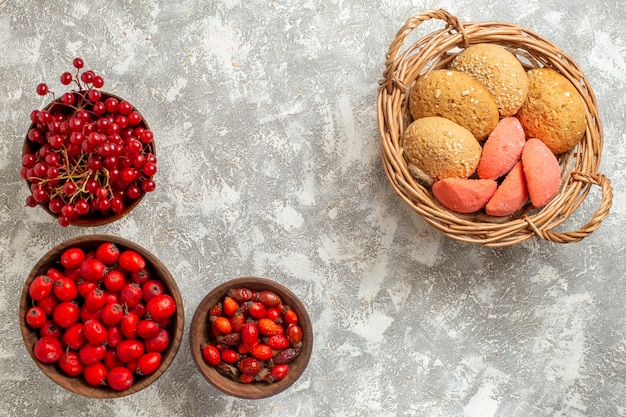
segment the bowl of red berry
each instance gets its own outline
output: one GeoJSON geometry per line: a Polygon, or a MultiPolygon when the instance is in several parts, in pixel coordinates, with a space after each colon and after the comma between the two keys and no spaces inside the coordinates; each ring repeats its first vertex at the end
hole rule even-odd
{"type": "Polygon", "coordinates": [[[184,319],[183,301],[177,284],[162,262],[144,248],[123,238],[107,235],[87,235],[65,241],[47,252],[32,269],[23,287],[19,309],[21,331],[26,348],[37,366],[54,382],[74,393],[93,398],[115,398],[135,393],[153,383],[164,373],[175,358],[183,337],[184,319]]]}
{"type": "Polygon", "coordinates": [[[30,193],[26,199],[26,205],[32,207],[40,206],[57,220],[61,226],[98,226],[112,222],[126,215],[139,203],[146,193],[154,190],[156,186],[154,179],[157,169],[157,163],[153,132],[139,111],[128,101],[118,96],[100,90],[104,84],[104,78],[91,70],[84,70],[84,60],[76,57],[73,61],[74,74],[69,71],[61,73],[60,82],[63,86],[74,86],[57,98],[46,83],[37,84],[36,91],[39,96],[52,96],[52,100],[42,109],[33,110],[30,114],[30,123],[22,150],[22,164],[20,175],[27,183],[30,193]]]}
{"type": "Polygon", "coordinates": [[[259,399],[276,395],[291,386],[303,373],[311,357],[313,342],[313,332],[310,318],[304,305],[292,291],[273,280],[257,277],[241,277],[222,283],[206,295],[195,311],[190,328],[190,347],[193,359],[202,376],[214,387],[224,393],[244,399],[259,399]]]}

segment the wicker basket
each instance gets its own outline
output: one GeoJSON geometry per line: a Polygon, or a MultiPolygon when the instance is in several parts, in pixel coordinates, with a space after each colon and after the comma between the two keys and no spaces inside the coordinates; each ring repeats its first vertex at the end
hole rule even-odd
{"type": "Polygon", "coordinates": [[[594,93],[578,65],[555,45],[541,36],[513,24],[502,22],[472,22],[462,23],[454,16],[439,8],[410,17],[398,32],[387,53],[384,73],[379,88],[377,100],[377,115],[382,147],[382,160],[388,179],[400,197],[430,224],[451,238],[487,246],[507,246],[522,242],[534,236],[551,242],[566,243],[580,241],[597,229],[608,214],[612,200],[612,189],[608,178],[598,173],[603,145],[603,134],[594,93]],[[533,209],[530,205],[514,216],[503,218],[488,217],[483,213],[464,215],[447,210],[438,203],[428,187],[413,177],[403,156],[403,132],[412,120],[408,107],[408,92],[417,77],[433,70],[446,67],[461,49],[476,43],[494,43],[506,48],[516,55],[527,69],[535,67],[550,67],[564,75],[580,92],[586,108],[586,132],[581,142],[572,151],[559,156],[562,178],[560,192],[549,204],[540,209],[533,209]],[[592,185],[601,186],[601,202],[590,221],[578,230],[560,233],[551,230],[566,220],[581,204],[588,194],[592,185]],[[405,45],[410,33],[424,22],[433,19],[445,21],[446,28],[427,34],[411,45],[405,45]]]}

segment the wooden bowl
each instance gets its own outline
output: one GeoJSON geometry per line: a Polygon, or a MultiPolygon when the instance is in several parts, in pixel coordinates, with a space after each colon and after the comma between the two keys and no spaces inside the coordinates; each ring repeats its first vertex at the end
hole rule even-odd
{"type": "Polygon", "coordinates": [[[293,384],[303,373],[311,357],[313,342],[313,333],[311,321],[304,305],[292,291],[280,284],[270,279],[255,277],[241,277],[223,283],[208,293],[198,306],[192,320],[190,330],[190,347],[193,359],[202,376],[214,387],[220,391],[235,397],[247,399],[258,399],[270,397],[283,391],[293,384]],[[228,290],[243,287],[254,291],[269,290],[273,291],[280,296],[283,303],[290,306],[298,315],[299,324],[303,332],[303,343],[300,353],[289,365],[289,372],[284,379],[271,383],[261,381],[245,384],[231,379],[219,373],[214,366],[209,365],[203,358],[201,352],[201,346],[210,341],[209,309],[223,299],[228,290]]]}
{"type": "MultiPolygon", "coordinates": [[[[134,199],[124,198],[124,210],[118,213],[109,210],[103,213],[99,211],[95,213],[90,212],[71,221],[72,225],[85,227],[100,226],[113,222],[125,216],[129,213],[136,207],[146,194],[142,189],[139,198],[134,199]]],[[[37,152],[42,146],[42,144],[33,142],[28,139],[28,133],[32,128],[36,127],[36,123],[31,123],[27,132],[22,149],[22,158],[25,154],[37,152]]],[[[42,109],[57,113],[71,114],[71,109],[61,103],[61,98],[53,101],[42,109]]],[[[102,102],[109,98],[114,98],[120,101],[124,100],[121,97],[107,92],[101,92],[102,102]]],[[[59,214],[51,211],[48,207],[48,202],[37,204],[53,217],[58,219],[59,214]]],[[[149,151],[156,156],[156,149],[154,140],[145,146],[149,151]]],[[[142,115],[140,124],[134,126],[146,129],[151,129],[142,115]]],[[[26,182],[30,190],[32,182],[26,179],[26,182]]],[[[137,109],[133,107],[133,111],[137,111],[137,109]]],[[[73,94],[77,97],[77,92],[73,94]]],[[[84,108],[89,109],[89,105],[84,108]]]]}
{"type": "Polygon", "coordinates": [[[144,248],[128,240],[119,237],[99,234],[82,236],[70,239],[53,248],[42,257],[32,269],[23,287],[19,307],[19,316],[21,331],[26,349],[42,372],[56,383],[70,391],[91,398],[113,398],[122,397],[139,391],[153,383],[164,373],[175,358],[183,337],[184,321],[184,311],[181,293],[173,277],[161,261],[144,248]],[[64,374],[56,364],[44,364],[35,357],[33,349],[38,337],[38,331],[28,326],[25,320],[26,312],[33,302],[30,297],[28,291],[31,281],[38,275],[43,273],[52,267],[62,268],[58,261],[62,252],[71,247],[79,247],[85,251],[94,250],[101,244],[107,242],[113,242],[121,250],[134,250],[142,255],[153,277],[160,280],[165,286],[167,291],[174,299],[177,305],[177,310],[168,327],[169,337],[169,345],[166,350],[162,352],[162,361],[160,367],[153,373],[144,377],[135,375],[134,383],[129,389],[119,392],[105,386],[101,387],[93,387],[86,383],[81,376],[77,377],[70,377],[64,374]]]}

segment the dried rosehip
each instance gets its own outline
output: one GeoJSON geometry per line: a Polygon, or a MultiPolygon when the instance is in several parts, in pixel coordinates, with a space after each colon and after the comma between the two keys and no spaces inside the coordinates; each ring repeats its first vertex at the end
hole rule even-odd
{"type": "Polygon", "coordinates": [[[241,329],[245,323],[245,318],[242,312],[238,309],[235,313],[230,319],[230,321],[233,331],[237,332],[241,331],[241,329]]]}
{"type": "Polygon", "coordinates": [[[212,327],[220,334],[227,334],[232,332],[232,326],[230,322],[227,318],[220,316],[218,317],[212,318],[212,327]]]}
{"type": "Polygon", "coordinates": [[[241,374],[238,381],[244,384],[249,384],[255,382],[255,375],[243,373],[244,374],[241,374]]]}
{"type": "Polygon", "coordinates": [[[259,332],[256,324],[252,322],[248,322],[242,327],[241,332],[241,341],[245,344],[249,346],[254,346],[258,342],[259,338],[259,332]]]}
{"type": "Polygon", "coordinates": [[[227,295],[228,296],[232,298],[238,302],[241,303],[251,300],[253,296],[253,292],[249,289],[245,288],[234,288],[236,289],[232,289],[228,290],[227,295]]]}
{"type": "Polygon", "coordinates": [[[215,366],[219,365],[221,359],[220,354],[218,350],[215,346],[206,344],[201,347],[201,351],[203,359],[210,365],[215,366]]]}
{"type": "Polygon", "coordinates": [[[277,307],[281,303],[281,299],[275,292],[267,290],[263,290],[256,294],[256,300],[262,303],[266,308],[277,307]]]}
{"type": "Polygon", "coordinates": [[[223,314],[224,314],[229,317],[234,315],[238,308],[239,308],[239,304],[232,298],[228,296],[226,296],[223,301],[222,304],[223,314]]]}
{"type": "Polygon", "coordinates": [[[258,302],[248,302],[247,305],[247,311],[250,316],[254,319],[258,319],[265,318],[266,314],[266,307],[261,303],[257,301],[258,302]]]}
{"type": "Polygon", "coordinates": [[[258,344],[253,346],[251,350],[251,355],[255,358],[261,361],[265,361],[271,359],[274,354],[272,348],[265,344],[258,344]]]}
{"type": "Polygon", "coordinates": [[[241,337],[241,333],[235,332],[227,334],[218,336],[217,339],[218,342],[229,346],[238,346],[241,342],[242,338],[241,337]]]}
{"type": "Polygon", "coordinates": [[[211,316],[216,316],[214,317],[220,316],[222,315],[222,311],[223,311],[221,303],[217,303],[210,308],[208,313],[210,317],[211,316]]]}
{"type": "Polygon", "coordinates": [[[238,380],[239,370],[234,366],[224,362],[220,362],[217,366],[216,368],[219,373],[233,380],[238,380]]]}
{"type": "Polygon", "coordinates": [[[300,349],[296,348],[289,348],[281,350],[277,353],[273,360],[274,364],[285,364],[289,363],[295,359],[300,353],[300,349]]]}
{"type": "Polygon", "coordinates": [[[291,324],[287,327],[286,334],[287,338],[291,344],[297,347],[301,347],[302,344],[303,334],[302,330],[299,325],[295,324],[291,324]]]}
{"type": "Polygon", "coordinates": [[[287,309],[283,314],[282,319],[283,317],[283,322],[287,324],[298,324],[298,318],[297,313],[293,310],[291,309],[287,309]]]}
{"type": "Polygon", "coordinates": [[[267,318],[262,318],[257,321],[257,325],[260,333],[266,336],[277,334],[283,332],[282,326],[278,324],[267,318]]]}
{"type": "Polygon", "coordinates": [[[258,374],[261,369],[261,367],[258,360],[252,357],[246,357],[239,361],[238,367],[239,371],[245,374],[255,375],[258,374]]]}
{"type": "Polygon", "coordinates": [[[221,357],[222,361],[227,363],[232,364],[236,363],[239,359],[240,357],[238,353],[231,349],[226,349],[228,350],[224,350],[221,354],[221,357]]]}
{"type": "Polygon", "coordinates": [[[288,373],[289,369],[289,365],[285,364],[280,364],[282,365],[277,365],[272,368],[270,372],[270,377],[268,378],[268,382],[272,382],[281,380],[285,378],[288,373]]]}
{"type": "Polygon", "coordinates": [[[268,337],[265,343],[273,349],[278,350],[285,349],[289,347],[290,343],[286,336],[283,334],[278,334],[268,337]]]}

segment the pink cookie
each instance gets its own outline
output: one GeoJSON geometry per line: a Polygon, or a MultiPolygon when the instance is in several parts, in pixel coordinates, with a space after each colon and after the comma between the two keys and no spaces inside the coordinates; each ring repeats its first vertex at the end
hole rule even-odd
{"type": "Polygon", "coordinates": [[[511,169],[520,159],[525,142],[525,133],[518,119],[514,117],[508,117],[501,119],[486,141],[483,148],[481,158],[477,168],[477,172],[480,178],[487,179],[497,179],[508,173],[511,169]]]}
{"type": "Polygon", "coordinates": [[[492,216],[507,216],[512,214],[521,209],[527,203],[529,196],[522,163],[520,160],[509,172],[485,207],[486,213],[492,216]]]}
{"type": "Polygon", "coordinates": [[[556,157],[544,143],[540,139],[532,138],[527,141],[522,153],[522,162],[529,194],[532,205],[537,208],[545,205],[553,199],[558,194],[560,185],[560,166],[556,157]]]}
{"type": "Polygon", "coordinates": [[[435,182],[432,186],[432,192],[439,202],[445,207],[453,211],[460,213],[472,213],[477,211],[484,207],[497,189],[497,184],[496,180],[476,179],[446,178],[435,182]]]}

